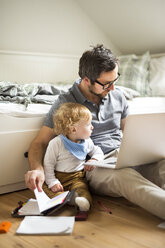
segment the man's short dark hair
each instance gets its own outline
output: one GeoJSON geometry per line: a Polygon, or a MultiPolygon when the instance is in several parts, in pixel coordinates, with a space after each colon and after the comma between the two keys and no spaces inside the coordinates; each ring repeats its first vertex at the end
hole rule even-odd
{"type": "Polygon", "coordinates": [[[85,51],[80,59],[79,64],[79,76],[83,79],[84,77],[88,77],[91,81],[91,83],[95,83],[93,82],[99,77],[102,72],[106,72],[114,70],[116,66],[117,62],[117,58],[112,54],[111,50],[106,48],[102,45],[98,45],[95,47],[92,48],[94,49],[87,51],[85,51]]]}

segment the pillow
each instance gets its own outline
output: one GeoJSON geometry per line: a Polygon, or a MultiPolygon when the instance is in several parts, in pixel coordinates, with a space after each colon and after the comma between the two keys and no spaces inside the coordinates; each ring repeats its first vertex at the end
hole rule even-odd
{"type": "Polygon", "coordinates": [[[119,72],[121,75],[118,81],[118,85],[130,88],[139,92],[141,96],[145,96],[149,94],[149,70],[150,60],[150,56],[149,52],[147,52],[141,56],[137,56],[133,54],[129,55],[120,56],[118,57],[119,61],[119,72]]]}
{"type": "Polygon", "coordinates": [[[125,96],[127,100],[131,100],[136,97],[140,96],[140,93],[130,88],[125,87],[121,86],[115,86],[115,88],[119,88],[123,93],[125,96]]]}
{"type": "Polygon", "coordinates": [[[72,87],[73,83],[57,82],[59,83],[56,83],[54,84],[56,88],[61,90],[61,92],[65,92],[69,90],[68,89],[72,87]]]}
{"type": "Polygon", "coordinates": [[[152,96],[165,96],[165,56],[161,56],[163,57],[155,58],[151,58],[150,67],[150,79],[149,84],[151,91],[152,96]]]}

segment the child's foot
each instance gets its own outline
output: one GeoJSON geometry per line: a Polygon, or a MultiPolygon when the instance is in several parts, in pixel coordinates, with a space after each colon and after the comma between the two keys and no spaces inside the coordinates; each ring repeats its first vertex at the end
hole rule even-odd
{"type": "Polygon", "coordinates": [[[76,205],[79,207],[80,211],[88,211],[90,208],[90,204],[88,200],[84,197],[76,197],[75,200],[76,205]]]}

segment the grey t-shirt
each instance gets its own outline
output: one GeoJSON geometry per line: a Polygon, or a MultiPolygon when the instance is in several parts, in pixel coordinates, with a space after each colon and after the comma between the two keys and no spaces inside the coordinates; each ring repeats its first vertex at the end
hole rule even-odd
{"type": "Polygon", "coordinates": [[[84,105],[91,111],[92,115],[92,124],[94,127],[91,137],[95,145],[99,145],[105,154],[111,151],[120,147],[121,139],[121,134],[120,125],[121,119],[125,118],[128,114],[128,105],[125,97],[122,92],[118,89],[109,92],[107,96],[102,100],[99,106],[96,104],[88,100],[83,96],[78,87],[78,83],[75,82],[72,87],[67,91],[69,92],[59,95],[58,99],[55,101],[47,115],[44,125],[53,128],[53,115],[62,103],[69,102],[77,102],[84,105]]]}

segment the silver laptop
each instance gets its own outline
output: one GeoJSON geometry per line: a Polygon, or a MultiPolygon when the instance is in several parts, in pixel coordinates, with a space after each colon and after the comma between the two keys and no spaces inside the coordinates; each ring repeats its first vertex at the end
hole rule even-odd
{"type": "Polygon", "coordinates": [[[117,158],[111,156],[106,154],[104,160],[100,161],[96,161],[85,164],[92,165],[101,167],[112,168],[116,169],[128,167],[153,163],[161,160],[165,158],[165,113],[152,113],[150,114],[145,114],[129,115],[126,120],[123,136],[120,148],[117,158]]]}

